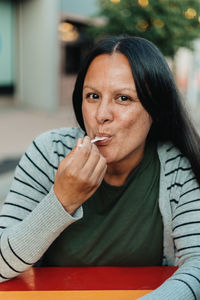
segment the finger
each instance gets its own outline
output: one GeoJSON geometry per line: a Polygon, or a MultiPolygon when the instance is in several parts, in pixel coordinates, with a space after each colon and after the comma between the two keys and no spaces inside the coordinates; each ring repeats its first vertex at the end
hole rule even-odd
{"type": "Polygon", "coordinates": [[[83,175],[89,179],[94,171],[96,167],[96,166],[101,158],[101,154],[99,153],[98,149],[95,148],[98,148],[94,145],[92,145],[92,148],[89,156],[88,159],[85,164],[83,168],[82,169],[83,175]]]}
{"type": "Polygon", "coordinates": [[[102,182],[105,175],[107,169],[107,165],[105,165],[101,171],[101,173],[96,174],[96,176],[97,174],[96,179],[93,179],[94,181],[92,185],[92,189],[90,191],[86,200],[94,194],[97,189],[98,189],[102,182]]]}
{"type": "Polygon", "coordinates": [[[90,145],[89,141],[90,141],[89,137],[85,136],[87,137],[85,137],[82,139],[83,138],[78,138],[78,139],[75,146],[72,150],[66,157],[70,157],[73,156],[74,152],[79,150],[79,148],[81,148],[86,145],[87,148],[88,146],[87,147],[88,142],[90,145]]]}
{"type": "Polygon", "coordinates": [[[77,151],[80,146],[81,144],[82,146],[83,140],[84,139],[79,138],[77,141],[75,146],[69,154],[65,157],[66,159],[71,157],[72,155],[73,157],[74,152],[77,151]]]}
{"type": "Polygon", "coordinates": [[[81,144],[80,145],[80,141],[77,146],[77,150],[81,150],[83,148],[87,148],[85,149],[91,150],[92,145],[89,137],[87,136],[86,135],[83,139],[81,144]]]}
{"type": "Polygon", "coordinates": [[[92,146],[91,141],[90,143],[90,138],[87,136],[86,135],[82,141],[82,144],[79,144],[77,148],[78,148],[77,151],[77,157],[82,160],[83,164],[83,166],[89,157],[91,152],[92,146]]]}
{"type": "Polygon", "coordinates": [[[75,169],[74,170],[74,171],[81,170],[84,166],[88,159],[89,158],[92,146],[90,139],[87,135],[83,140],[78,140],[74,151],[72,154],[72,158],[74,158],[70,160],[70,167],[75,169]],[[80,146],[81,144],[81,148],[80,146]]]}
{"type": "Polygon", "coordinates": [[[105,175],[107,168],[106,159],[102,156],[100,156],[100,158],[91,176],[91,181],[95,182],[98,185],[100,185],[105,175]]]}
{"type": "Polygon", "coordinates": [[[83,139],[79,138],[77,141],[75,148],[81,147],[83,142],[83,139]]]}
{"type": "Polygon", "coordinates": [[[80,150],[79,149],[86,146],[87,148],[88,146],[88,142],[89,144],[90,138],[87,136],[86,135],[83,139],[79,138],[77,141],[76,145],[74,149],[76,150],[80,150]]]}
{"type": "Polygon", "coordinates": [[[98,185],[100,185],[103,180],[107,170],[107,164],[105,164],[102,171],[100,176],[98,178],[98,185]]]}
{"type": "Polygon", "coordinates": [[[100,153],[98,148],[95,144],[91,144],[93,145],[93,149],[97,152],[100,153]]]}
{"type": "Polygon", "coordinates": [[[97,182],[98,186],[100,186],[103,180],[106,173],[107,167],[107,165],[105,165],[103,170],[102,171],[100,176],[98,177],[97,182]]]}
{"type": "Polygon", "coordinates": [[[84,139],[79,138],[77,141],[76,145],[72,150],[61,162],[62,167],[64,167],[64,168],[69,165],[70,165],[73,160],[74,156],[74,154],[77,150],[78,147],[80,147],[78,146],[82,144],[83,140],[84,139]]]}

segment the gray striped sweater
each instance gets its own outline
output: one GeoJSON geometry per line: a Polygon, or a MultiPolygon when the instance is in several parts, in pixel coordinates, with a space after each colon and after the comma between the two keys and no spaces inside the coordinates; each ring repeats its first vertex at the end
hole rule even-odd
{"type": "MultiPolygon", "coordinates": [[[[0,213],[0,283],[20,274],[40,259],[46,250],[64,229],[83,216],[82,207],[78,208],[73,216],[69,215],[64,209],[54,194],[53,185],[59,162],[74,148],[77,139],[85,134],[79,128],[62,128],[42,134],[35,139],[21,159],[16,169],[14,178],[11,188],[0,213]]],[[[160,179],[159,205],[163,220],[164,229],[163,252],[163,265],[178,265],[179,267],[175,274],[153,292],[141,298],[148,300],[152,299],[173,300],[193,300],[200,299],[200,188],[191,169],[190,163],[171,143],[158,145],[158,152],[161,166],[160,179]]]]}

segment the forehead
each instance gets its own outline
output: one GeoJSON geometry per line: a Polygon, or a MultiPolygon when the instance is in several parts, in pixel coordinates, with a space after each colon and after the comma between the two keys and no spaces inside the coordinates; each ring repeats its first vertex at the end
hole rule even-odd
{"type": "Polygon", "coordinates": [[[128,59],[123,54],[119,53],[114,53],[110,55],[108,54],[103,54],[96,57],[91,63],[87,71],[85,78],[84,85],[92,82],[99,85],[103,85],[107,86],[108,82],[113,82],[114,85],[123,84],[134,85],[134,82],[131,68],[128,59]]]}

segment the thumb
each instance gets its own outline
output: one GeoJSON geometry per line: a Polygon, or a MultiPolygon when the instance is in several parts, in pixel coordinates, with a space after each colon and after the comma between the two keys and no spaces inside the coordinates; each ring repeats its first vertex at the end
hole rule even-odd
{"type": "Polygon", "coordinates": [[[70,164],[72,162],[73,158],[75,152],[78,151],[81,146],[83,141],[82,140],[80,137],[77,141],[76,145],[72,150],[64,159],[64,161],[68,164],[70,164]]]}

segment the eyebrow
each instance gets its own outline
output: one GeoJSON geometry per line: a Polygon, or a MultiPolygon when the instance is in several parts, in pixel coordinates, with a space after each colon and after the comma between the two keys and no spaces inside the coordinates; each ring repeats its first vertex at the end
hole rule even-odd
{"type": "MultiPolygon", "coordinates": [[[[121,88],[114,91],[118,93],[119,92],[121,92],[127,90],[137,94],[137,93],[136,89],[131,88],[127,87],[123,87],[125,88],[121,88]]],[[[82,88],[84,89],[88,88],[93,90],[97,92],[99,91],[95,88],[91,86],[87,85],[86,85],[82,88]]]]}
{"type": "Polygon", "coordinates": [[[84,89],[88,88],[98,92],[99,91],[95,88],[91,86],[87,85],[83,86],[83,88],[84,89]]]}

